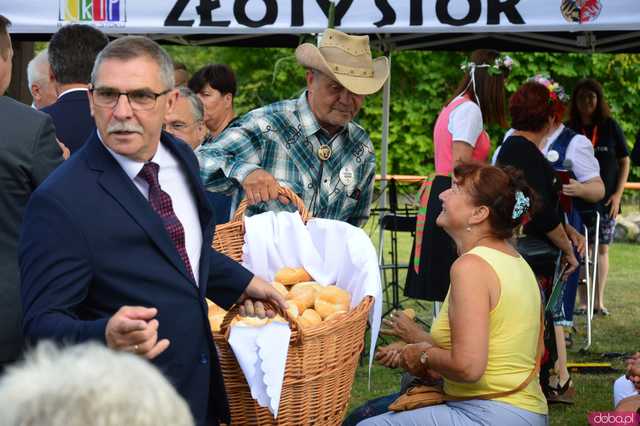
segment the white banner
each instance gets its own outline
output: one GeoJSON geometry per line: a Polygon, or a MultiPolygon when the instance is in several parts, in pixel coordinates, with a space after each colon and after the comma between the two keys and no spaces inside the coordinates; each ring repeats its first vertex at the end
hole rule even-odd
{"type": "MultiPolygon", "coordinates": [[[[92,24],[109,33],[196,34],[285,33],[310,33],[323,31],[327,25],[328,0],[0,0],[0,13],[12,20],[12,33],[53,33],[60,26],[73,22],[92,24]]],[[[336,0],[336,26],[344,31],[355,33],[464,32],[498,32],[640,30],[640,0],[336,0]]]]}

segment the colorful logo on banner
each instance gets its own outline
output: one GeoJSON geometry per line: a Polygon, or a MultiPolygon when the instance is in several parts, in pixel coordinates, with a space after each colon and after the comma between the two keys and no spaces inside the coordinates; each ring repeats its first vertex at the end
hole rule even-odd
{"type": "Polygon", "coordinates": [[[126,21],[126,0],[59,0],[59,21],[64,22],[85,23],[101,27],[110,26],[124,26],[126,21]]]}
{"type": "Polygon", "coordinates": [[[566,21],[578,23],[580,24],[592,22],[596,20],[600,14],[602,9],[602,3],[598,0],[562,0],[561,9],[562,14],[566,21]]]}

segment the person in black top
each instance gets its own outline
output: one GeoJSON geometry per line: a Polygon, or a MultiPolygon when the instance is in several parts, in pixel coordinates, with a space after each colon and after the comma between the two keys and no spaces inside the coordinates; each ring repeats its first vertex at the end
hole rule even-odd
{"type": "MultiPolygon", "coordinates": [[[[597,290],[594,303],[596,313],[610,314],[604,305],[604,289],[606,285],[609,266],[609,245],[612,243],[616,217],[620,211],[621,200],[630,169],[630,159],[624,133],[618,124],[611,116],[610,110],[603,94],[602,86],[595,79],[584,79],[579,81],[574,89],[571,105],[568,126],[577,132],[581,133],[591,140],[600,168],[600,174],[605,184],[605,196],[598,206],[602,216],[600,223],[597,274],[597,290]]],[[[581,291],[581,304],[580,313],[586,309],[586,288],[581,291]]],[[[590,238],[592,242],[596,239],[594,233],[596,227],[592,226],[590,238]]]]}
{"type": "MultiPolygon", "coordinates": [[[[497,165],[514,167],[522,172],[527,183],[535,191],[537,204],[532,211],[531,219],[524,227],[525,234],[547,241],[559,248],[563,254],[563,260],[567,265],[566,277],[579,266],[574,251],[572,241],[576,246],[580,245],[578,234],[570,225],[563,224],[563,218],[559,208],[559,199],[558,194],[561,184],[557,180],[553,168],[541,151],[552,128],[554,119],[554,109],[549,90],[542,84],[532,81],[524,84],[510,97],[509,106],[514,132],[503,143],[497,158],[497,165]]],[[[567,367],[567,361],[563,327],[559,325],[554,325],[555,344],[557,351],[557,361],[555,367],[558,374],[547,383],[541,383],[548,400],[570,403],[575,392],[567,367]]],[[[558,306],[554,307],[554,322],[561,319],[562,297],[560,297],[558,306]]]]}

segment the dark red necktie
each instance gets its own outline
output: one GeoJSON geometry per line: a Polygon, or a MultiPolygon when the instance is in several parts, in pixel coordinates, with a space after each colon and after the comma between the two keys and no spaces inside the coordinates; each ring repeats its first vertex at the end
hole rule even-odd
{"type": "Polygon", "coordinates": [[[149,201],[154,211],[158,213],[162,220],[165,228],[174,244],[191,278],[194,278],[193,272],[191,266],[185,246],[185,233],[182,225],[175,213],[172,206],[172,201],[169,195],[161,189],[158,179],[159,164],[151,162],[147,162],[143,167],[139,174],[149,185],[149,201]]]}

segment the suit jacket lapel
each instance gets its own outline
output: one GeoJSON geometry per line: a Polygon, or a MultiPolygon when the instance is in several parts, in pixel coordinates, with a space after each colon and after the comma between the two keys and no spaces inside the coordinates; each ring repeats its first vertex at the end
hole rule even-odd
{"type": "Polygon", "coordinates": [[[102,172],[98,179],[99,185],[118,203],[147,234],[160,251],[189,281],[193,282],[190,277],[173,243],[165,229],[161,219],[153,210],[148,202],[110,153],[106,149],[95,134],[87,143],[87,152],[89,167],[102,172]]]}

